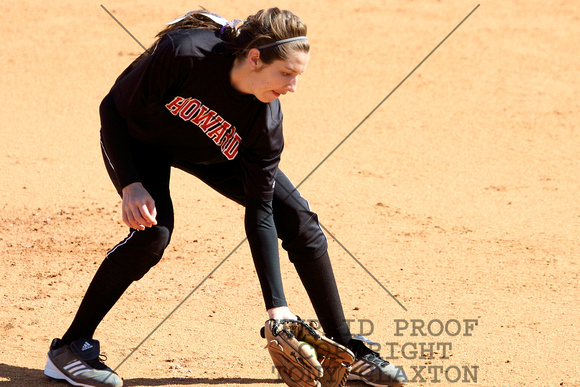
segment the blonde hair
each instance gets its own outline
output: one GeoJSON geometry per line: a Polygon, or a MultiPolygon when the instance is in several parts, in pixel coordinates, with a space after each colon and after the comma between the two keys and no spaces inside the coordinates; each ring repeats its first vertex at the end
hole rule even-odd
{"type": "Polygon", "coordinates": [[[189,28],[215,30],[234,56],[245,56],[253,48],[258,48],[260,52],[260,58],[264,63],[269,64],[278,59],[287,60],[294,51],[309,52],[310,48],[307,39],[302,39],[262,48],[260,46],[286,39],[302,36],[306,36],[307,30],[306,24],[297,16],[290,11],[284,10],[275,7],[261,10],[247,18],[239,28],[229,23],[223,26],[207,16],[208,11],[203,10],[190,12],[183,18],[167,26],[156,35],[157,39],[150,49],[137,58],[136,62],[154,52],[160,40],[170,31],[189,28]]]}

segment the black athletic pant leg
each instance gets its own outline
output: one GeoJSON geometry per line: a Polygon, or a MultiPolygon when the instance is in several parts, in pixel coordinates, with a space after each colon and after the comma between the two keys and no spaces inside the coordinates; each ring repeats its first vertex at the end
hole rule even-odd
{"type": "Polygon", "coordinates": [[[327,240],[320,226],[317,214],[311,211],[309,204],[302,196],[285,174],[279,171],[277,176],[273,203],[275,224],[281,238],[283,248],[287,250],[291,261],[294,265],[313,306],[325,334],[340,343],[345,345],[352,336],[345,318],[335,278],[327,250],[327,240]]]}
{"type": "MultiPolygon", "coordinates": [[[[157,212],[157,225],[142,231],[131,229],[129,235],[122,241],[109,251],[90,284],[72,323],[62,339],[63,343],[67,344],[81,337],[92,338],[97,327],[105,316],[119,299],[132,282],[140,279],[153,266],[161,259],[164,250],[169,243],[174,225],[174,219],[173,208],[169,190],[169,183],[171,163],[168,157],[148,148],[145,144],[135,142],[130,145],[140,177],[141,182],[155,201],[157,212]]],[[[120,195],[121,189],[103,146],[103,155],[108,173],[120,195]]]]}

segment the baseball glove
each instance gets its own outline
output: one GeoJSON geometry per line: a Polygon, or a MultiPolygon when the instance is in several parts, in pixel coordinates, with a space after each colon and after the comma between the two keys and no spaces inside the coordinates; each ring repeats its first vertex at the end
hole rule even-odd
{"type": "Polygon", "coordinates": [[[291,387],[341,387],[345,385],[354,361],[354,355],[350,350],[319,333],[312,327],[301,320],[279,320],[269,319],[261,331],[261,336],[267,340],[267,348],[275,366],[284,382],[291,387]],[[315,356],[304,343],[311,345],[316,351],[315,356]]]}

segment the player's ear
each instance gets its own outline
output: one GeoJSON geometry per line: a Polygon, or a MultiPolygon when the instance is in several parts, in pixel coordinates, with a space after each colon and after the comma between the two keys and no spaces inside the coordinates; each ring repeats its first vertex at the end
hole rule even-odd
{"type": "Polygon", "coordinates": [[[262,67],[263,63],[260,58],[260,52],[257,48],[252,48],[248,53],[247,58],[247,62],[251,70],[258,70],[262,67]]]}

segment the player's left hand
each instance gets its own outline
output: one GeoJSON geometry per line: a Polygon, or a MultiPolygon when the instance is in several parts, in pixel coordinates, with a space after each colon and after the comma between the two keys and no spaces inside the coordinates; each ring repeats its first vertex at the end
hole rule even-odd
{"type": "Polygon", "coordinates": [[[280,320],[297,320],[298,318],[297,316],[293,314],[287,306],[282,306],[280,307],[275,307],[267,310],[269,318],[271,319],[280,320]]]}

